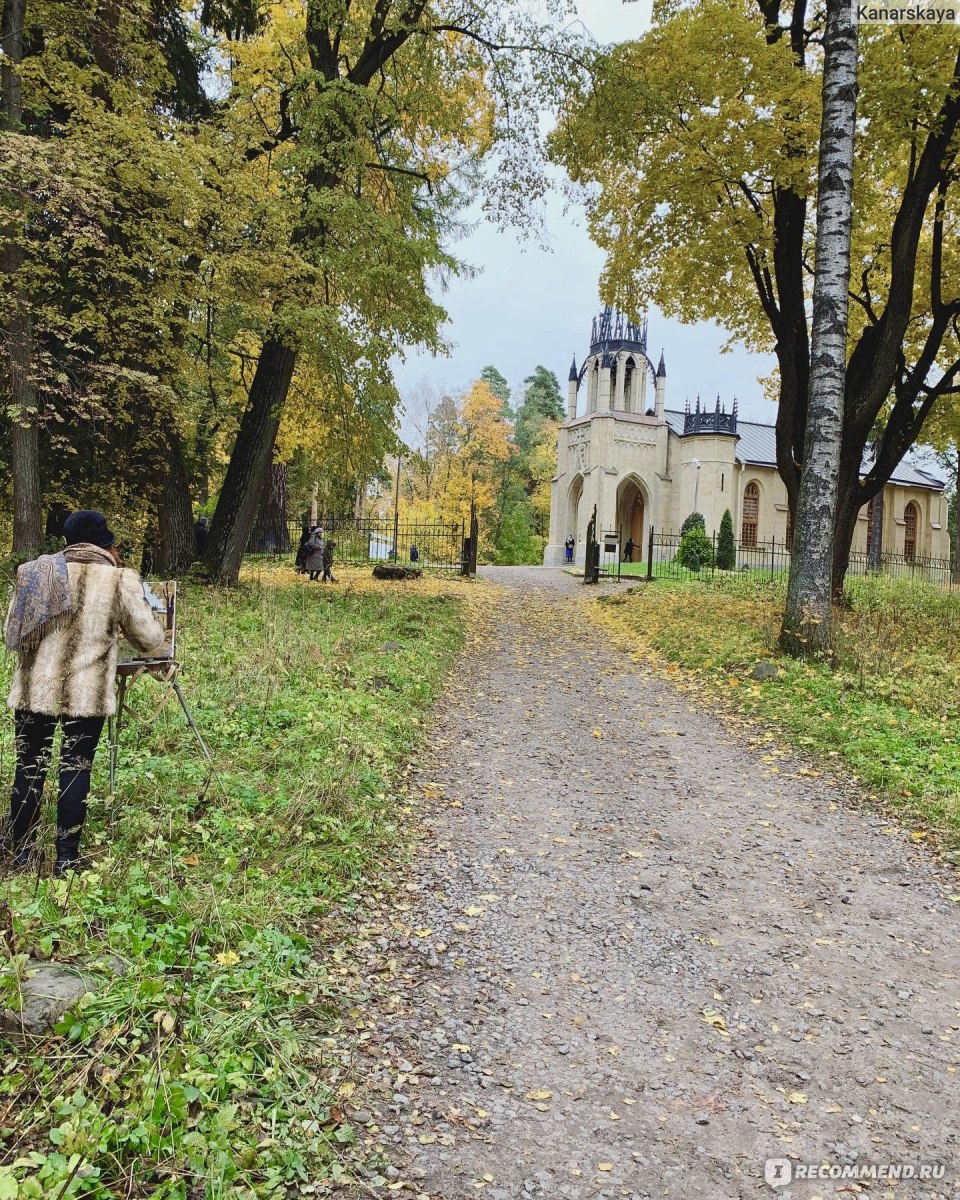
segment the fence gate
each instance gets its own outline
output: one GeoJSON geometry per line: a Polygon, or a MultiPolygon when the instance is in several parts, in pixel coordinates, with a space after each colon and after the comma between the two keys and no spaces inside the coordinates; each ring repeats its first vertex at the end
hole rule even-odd
{"type": "MultiPolygon", "coordinates": [[[[372,565],[378,562],[397,562],[422,568],[462,571],[467,529],[465,522],[419,521],[401,521],[391,517],[357,518],[350,516],[328,516],[318,518],[317,523],[324,532],[325,539],[334,543],[334,563],[359,566],[372,565]]],[[[310,527],[290,524],[291,558],[310,527]]],[[[265,552],[252,545],[247,548],[250,553],[265,552]]],[[[266,553],[282,553],[270,547],[266,553]]]]}

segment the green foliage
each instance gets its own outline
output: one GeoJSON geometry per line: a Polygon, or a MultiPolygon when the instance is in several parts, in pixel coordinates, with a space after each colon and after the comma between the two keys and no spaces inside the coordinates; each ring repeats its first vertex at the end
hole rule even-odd
{"type": "Polygon", "coordinates": [[[694,524],[682,535],[676,556],[676,562],[692,571],[696,571],[713,565],[713,548],[712,541],[701,525],[694,524]]]}
{"type": "Polygon", "coordinates": [[[528,499],[523,496],[509,504],[505,510],[496,544],[495,562],[504,565],[540,564],[543,557],[544,540],[535,534],[533,526],[534,515],[528,499]]]}
{"type": "Polygon", "coordinates": [[[503,414],[508,420],[514,416],[510,404],[511,390],[508,381],[494,365],[488,365],[482,369],[479,377],[481,381],[487,383],[491,391],[503,403],[503,414]]]}
{"type": "Polygon", "coordinates": [[[691,512],[681,525],[680,534],[682,537],[694,529],[706,530],[705,519],[701,513],[697,512],[691,512]]]}
{"type": "Polygon", "coordinates": [[[733,570],[736,565],[736,548],[731,511],[727,508],[723,515],[718,535],[716,551],[716,566],[722,570],[733,570]]]}
{"type": "Polygon", "coordinates": [[[833,613],[833,663],[779,658],[776,649],[786,581],[739,573],[702,580],[665,580],[632,596],[616,613],[646,646],[698,673],[701,686],[712,681],[721,697],[736,707],[742,721],[758,718],[757,737],[773,743],[777,733],[806,752],[821,755],[826,762],[843,761],[870,799],[881,799],[906,817],[928,825],[949,844],[960,845],[960,595],[917,579],[896,579],[881,575],[847,577],[848,606],[833,613]],[[776,662],[781,672],[763,684],[749,678],[749,672],[758,659],[776,662]]]}
{"type": "MultiPolygon", "coordinates": [[[[280,569],[227,593],[185,588],[181,624],[184,683],[200,726],[216,755],[220,781],[210,779],[176,705],[167,705],[155,725],[128,726],[123,736],[117,797],[106,799],[106,750],[98,754],[85,842],[95,866],[67,883],[19,875],[7,885],[16,949],[90,963],[109,982],[61,1025],[61,1037],[33,1046],[5,1045],[0,1094],[9,1167],[0,1176],[0,1196],[111,1198],[126,1194],[132,1178],[139,1194],[181,1200],[185,1195],[281,1197],[308,1179],[348,1184],[363,1160],[353,1128],[331,1112],[356,1046],[347,1013],[368,983],[351,965],[344,939],[363,932],[338,917],[365,876],[376,880],[403,851],[405,802],[400,777],[463,628],[459,603],[423,587],[374,590],[365,572],[348,587],[321,592],[280,569]],[[110,955],[129,966],[123,977],[97,968],[110,955]],[[68,1187],[77,1154],[84,1155],[83,1173],[68,1187]],[[387,654],[379,646],[395,640],[403,648],[387,654]]],[[[141,680],[131,696],[142,717],[153,713],[161,694],[150,680],[141,680]]],[[[12,758],[10,721],[3,722],[0,788],[9,789],[12,758]]],[[[53,834],[47,819],[41,829],[48,850],[53,834]]]]}

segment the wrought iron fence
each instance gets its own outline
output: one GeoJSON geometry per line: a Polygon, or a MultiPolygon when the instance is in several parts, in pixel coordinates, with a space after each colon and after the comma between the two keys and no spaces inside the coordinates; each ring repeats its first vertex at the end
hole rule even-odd
{"type": "MultiPolygon", "coordinates": [[[[632,578],[706,578],[714,580],[728,578],[734,572],[774,578],[789,573],[791,553],[786,543],[772,539],[752,542],[737,540],[734,544],[734,561],[730,566],[718,564],[717,534],[708,537],[709,546],[698,559],[681,553],[681,535],[650,529],[646,547],[636,547],[633,562],[613,561],[610,555],[602,565],[601,577],[628,580],[632,578]]],[[[850,555],[848,574],[855,575],[878,573],[930,583],[945,587],[960,587],[960,572],[946,559],[887,553],[876,556],[858,550],[850,555]]]]}
{"type": "MultiPolygon", "coordinates": [[[[403,522],[392,518],[359,518],[339,516],[317,518],[326,540],[334,542],[334,564],[368,565],[380,562],[394,562],[430,569],[463,570],[465,552],[469,557],[471,550],[466,522],[403,522]]],[[[264,540],[252,537],[248,546],[248,553],[296,558],[302,540],[309,530],[296,523],[289,523],[286,529],[287,539],[274,537],[264,540]]]]}

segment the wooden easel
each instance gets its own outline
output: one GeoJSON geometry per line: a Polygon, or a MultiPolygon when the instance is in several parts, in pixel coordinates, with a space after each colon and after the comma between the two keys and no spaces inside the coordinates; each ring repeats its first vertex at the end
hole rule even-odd
{"type": "Polygon", "coordinates": [[[131,687],[144,675],[151,676],[170,688],[148,722],[154,721],[169,699],[171,691],[176,697],[189,727],[193,733],[205,758],[212,763],[213,759],[184,696],[178,677],[180,664],[176,659],[176,610],[177,586],[175,580],[156,585],[162,596],[156,596],[151,588],[145,585],[145,595],[162,624],[171,646],[171,657],[162,659],[143,657],[132,657],[118,661],[116,679],[116,713],[108,721],[109,767],[109,791],[112,796],[115,791],[116,770],[119,754],[119,740],[125,717],[134,719],[135,715],[127,702],[127,695],[131,687]]]}

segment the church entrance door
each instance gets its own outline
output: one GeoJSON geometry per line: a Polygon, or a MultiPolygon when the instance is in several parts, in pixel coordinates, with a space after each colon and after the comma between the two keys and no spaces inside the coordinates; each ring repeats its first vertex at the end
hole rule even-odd
{"type": "Polygon", "coordinates": [[[618,502],[618,524],[622,531],[623,541],[632,540],[634,547],[632,557],[633,562],[641,561],[644,553],[645,537],[644,527],[645,509],[643,494],[637,482],[633,479],[628,479],[621,486],[618,502]]]}

